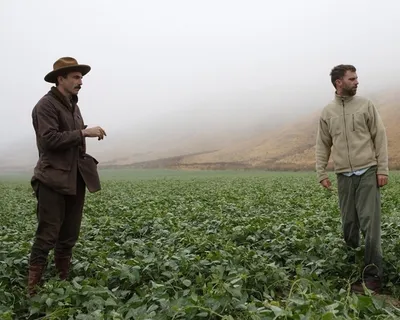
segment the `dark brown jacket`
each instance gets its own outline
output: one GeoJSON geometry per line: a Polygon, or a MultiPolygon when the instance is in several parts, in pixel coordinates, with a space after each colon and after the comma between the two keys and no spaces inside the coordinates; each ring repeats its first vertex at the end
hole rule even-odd
{"type": "Polygon", "coordinates": [[[83,119],[77,104],[78,96],[73,96],[70,104],[67,100],[56,87],[52,87],[50,91],[38,101],[32,112],[32,118],[33,124],[36,134],[36,139],[39,155],[39,159],[34,170],[34,175],[32,179],[32,185],[35,190],[38,181],[39,181],[60,193],[68,195],[76,195],[77,178],[78,170],[81,174],[89,191],[95,192],[101,189],[97,167],[98,161],[86,153],[86,144],[81,132],[85,127],[83,119]]]}

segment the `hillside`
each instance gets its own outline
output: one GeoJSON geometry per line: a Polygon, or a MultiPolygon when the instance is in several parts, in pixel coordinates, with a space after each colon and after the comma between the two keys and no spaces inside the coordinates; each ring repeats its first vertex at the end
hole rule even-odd
{"type": "MultiPolygon", "coordinates": [[[[315,158],[314,154],[318,118],[320,111],[276,129],[266,131],[252,138],[236,142],[218,150],[210,152],[185,155],[145,162],[135,163],[133,167],[152,168],[197,169],[221,169],[254,168],[277,170],[315,170],[315,158]]],[[[391,92],[384,95],[372,97],[380,113],[387,130],[390,168],[400,168],[400,146],[398,142],[400,138],[400,92],[391,92]]]]}
{"type": "MultiPolygon", "coordinates": [[[[107,130],[107,138],[100,142],[95,139],[87,139],[87,151],[99,160],[101,166],[122,166],[140,162],[145,162],[187,154],[202,153],[220,149],[233,144],[237,141],[250,138],[263,132],[268,128],[278,127],[283,122],[279,114],[272,115],[265,121],[267,110],[255,110],[251,113],[244,114],[244,107],[240,103],[239,107],[241,111],[228,113],[222,108],[207,112],[201,108],[170,112],[155,116],[142,122],[138,121],[128,126],[122,126],[116,130],[107,130]]],[[[38,156],[34,134],[31,130],[25,134],[22,139],[0,144],[0,172],[7,171],[27,171],[32,172],[33,168],[37,161],[38,156]]]]}
{"type": "MultiPolygon", "coordinates": [[[[240,118],[240,123],[234,122],[239,118],[232,113],[225,116],[217,114],[210,118],[187,114],[174,114],[169,117],[172,121],[160,121],[133,127],[130,131],[112,132],[102,144],[92,140],[88,141],[88,152],[100,160],[100,167],[164,168],[188,170],[205,169],[246,169],[291,170],[315,170],[315,142],[318,118],[320,110],[294,120],[277,115],[265,117],[260,114],[240,118]]],[[[375,102],[387,129],[389,150],[390,168],[400,168],[400,146],[397,142],[400,138],[400,91],[381,92],[371,97],[375,102]]],[[[0,171],[25,170],[31,172],[37,160],[34,137],[30,133],[22,143],[15,143],[0,152],[0,171]]]]}

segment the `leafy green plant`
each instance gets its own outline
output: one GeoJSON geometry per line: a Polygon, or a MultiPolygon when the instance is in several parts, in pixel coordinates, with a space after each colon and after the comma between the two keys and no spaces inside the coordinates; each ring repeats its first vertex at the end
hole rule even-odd
{"type": "Polygon", "coordinates": [[[34,298],[28,299],[26,291],[28,257],[36,225],[35,207],[36,202],[27,183],[0,183],[0,204],[2,211],[0,218],[0,319],[222,319],[226,320],[313,319],[399,319],[400,311],[391,301],[399,296],[400,244],[398,238],[400,229],[398,199],[400,174],[393,174],[389,185],[382,190],[383,211],[382,224],[382,238],[384,251],[385,289],[392,300],[366,293],[363,297],[349,291],[351,282],[356,280],[362,271],[363,247],[352,252],[345,248],[342,238],[337,195],[324,190],[316,184],[314,174],[257,174],[213,175],[186,177],[176,176],[118,180],[104,180],[102,192],[87,196],[80,238],[74,250],[72,269],[69,281],[58,281],[50,254],[44,285],[34,298]],[[357,264],[349,264],[348,259],[351,254],[356,254],[357,264]]]}

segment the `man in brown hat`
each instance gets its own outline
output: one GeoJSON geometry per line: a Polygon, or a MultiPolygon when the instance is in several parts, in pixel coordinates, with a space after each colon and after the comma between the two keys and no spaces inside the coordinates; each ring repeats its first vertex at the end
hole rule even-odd
{"type": "Polygon", "coordinates": [[[34,108],[32,114],[33,125],[36,135],[36,140],[39,156],[31,182],[37,198],[37,211],[38,225],[30,256],[29,269],[28,290],[30,295],[35,294],[35,287],[41,280],[47,261],[49,251],[54,248],[55,264],[58,273],[61,279],[67,279],[73,248],[79,235],[86,188],[91,192],[97,192],[101,189],[97,167],[98,161],[86,153],[85,137],[93,137],[102,140],[107,133],[100,127],[86,128],[78,104],[78,93],[82,85],[82,78],[92,69],[87,65],[80,65],[74,58],[64,57],[56,61],[53,66],[53,70],[46,75],[44,80],[55,84],[46,95],[41,98],[34,108]]]}

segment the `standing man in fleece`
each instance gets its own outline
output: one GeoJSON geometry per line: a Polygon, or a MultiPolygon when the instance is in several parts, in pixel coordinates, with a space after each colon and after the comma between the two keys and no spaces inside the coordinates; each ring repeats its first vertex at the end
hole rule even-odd
{"type": "Polygon", "coordinates": [[[351,65],[337,65],[331,71],[331,81],[336,90],[334,98],[323,110],[319,120],[316,144],[316,168],[318,180],[324,188],[330,189],[331,185],[326,169],[331,152],[337,178],[340,209],[342,217],[342,224],[345,243],[352,248],[360,246],[360,229],[365,239],[365,253],[364,262],[366,267],[363,278],[352,285],[352,291],[363,293],[362,281],[371,291],[380,292],[383,273],[382,266],[381,231],[381,213],[380,188],[388,183],[388,156],[386,131],[376,107],[370,100],[356,95],[359,82],[355,67],[351,65]]]}
{"type": "Polygon", "coordinates": [[[35,287],[40,283],[47,261],[49,251],[54,248],[55,252],[55,265],[61,279],[66,279],[68,275],[72,252],[79,235],[86,188],[91,192],[97,192],[101,189],[97,167],[97,161],[86,153],[85,137],[92,137],[102,140],[107,133],[100,127],[86,128],[78,104],[78,94],[82,85],[82,78],[91,70],[90,66],[79,64],[74,58],[64,57],[57,60],[53,65],[53,70],[46,75],[44,80],[55,85],[39,101],[34,108],[32,114],[32,119],[39,156],[31,183],[38,201],[37,208],[38,225],[30,256],[28,282],[28,291],[30,295],[36,294],[35,287]]]}

